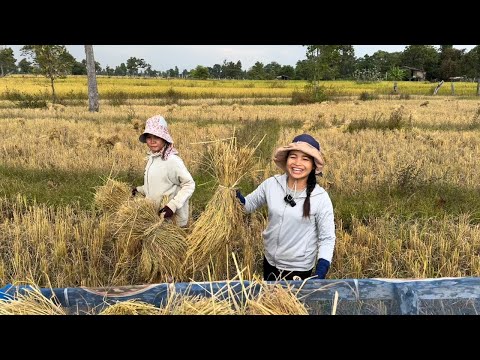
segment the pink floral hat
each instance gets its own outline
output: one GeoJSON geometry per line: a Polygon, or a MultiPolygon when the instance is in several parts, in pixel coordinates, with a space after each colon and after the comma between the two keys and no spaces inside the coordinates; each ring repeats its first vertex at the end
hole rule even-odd
{"type": "Polygon", "coordinates": [[[159,115],[155,115],[147,119],[145,128],[144,133],[139,136],[139,141],[146,144],[146,138],[147,134],[151,134],[161,138],[170,143],[173,144],[173,140],[169,132],[167,127],[167,123],[163,116],[159,115]]]}

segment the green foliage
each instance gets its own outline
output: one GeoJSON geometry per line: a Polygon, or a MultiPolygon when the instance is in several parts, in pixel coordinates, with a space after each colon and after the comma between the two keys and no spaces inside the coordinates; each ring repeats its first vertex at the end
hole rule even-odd
{"type": "Polygon", "coordinates": [[[66,77],[67,74],[70,74],[75,61],[72,55],[69,53],[64,45],[26,45],[20,49],[23,55],[31,57],[33,60],[33,64],[37,66],[38,71],[51,81],[52,95],[52,100],[55,104],[56,99],[54,83],[56,79],[66,77]]]}
{"type": "Polygon", "coordinates": [[[389,70],[387,75],[389,80],[393,80],[398,81],[404,80],[406,76],[406,74],[404,70],[397,66],[394,66],[389,70]]]}
{"type": "Polygon", "coordinates": [[[190,76],[196,79],[204,80],[208,79],[209,75],[209,72],[208,68],[200,65],[198,65],[195,69],[190,72],[190,76]]]}
{"type": "Polygon", "coordinates": [[[305,86],[304,91],[294,90],[292,93],[292,97],[291,104],[294,105],[314,103],[319,103],[325,101],[329,99],[325,86],[309,84],[305,86]]]}
{"type": "Polygon", "coordinates": [[[23,108],[46,108],[47,104],[45,95],[41,93],[37,95],[30,94],[21,92],[16,90],[7,90],[4,94],[6,100],[10,100],[14,103],[16,107],[23,108]]]}
{"type": "Polygon", "coordinates": [[[14,58],[13,51],[10,47],[5,49],[1,49],[0,52],[0,77],[2,77],[7,74],[16,72],[16,64],[15,66],[16,59],[14,58]]]}

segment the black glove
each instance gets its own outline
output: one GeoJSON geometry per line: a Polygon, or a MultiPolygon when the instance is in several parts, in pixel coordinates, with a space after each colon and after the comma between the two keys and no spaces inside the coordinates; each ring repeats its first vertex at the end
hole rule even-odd
{"type": "Polygon", "coordinates": [[[244,197],[241,193],[240,190],[237,189],[236,192],[236,196],[240,201],[244,206],[246,202],[244,197]]]}
{"type": "Polygon", "coordinates": [[[318,261],[316,268],[315,275],[316,275],[318,279],[325,279],[326,275],[328,272],[330,266],[330,262],[322,258],[321,257],[318,261]]]}
{"type": "Polygon", "coordinates": [[[170,218],[172,217],[174,213],[173,212],[168,206],[165,206],[159,210],[158,214],[164,213],[164,218],[170,218]]]}
{"type": "Polygon", "coordinates": [[[136,187],[132,187],[131,190],[132,197],[135,197],[138,192],[137,188],[136,187]]]}

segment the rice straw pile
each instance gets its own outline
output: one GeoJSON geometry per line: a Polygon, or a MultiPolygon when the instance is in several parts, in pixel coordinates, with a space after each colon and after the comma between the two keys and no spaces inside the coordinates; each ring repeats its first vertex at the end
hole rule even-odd
{"type": "Polygon", "coordinates": [[[14,300],[0,300],[0,315],[65,315],[67,314],[65,310],[51,299],[44,296],[41,292],[40,288],[33,286],[29,289],[25,289],[24,292],[17,292],[14,300]]]}
{"type": "Polygon", "coordinates": [[[136,300],[129,300],[127,301],[122,301],[108,306],[103,310],[98,315],[160,315],[160,310],[156,306],[143,302],[136,300]]]}
{"type": "Polygon", "coordinates": [[[185,231],[169,220],[164,220],[164,216],[158,216],[157,207],[150,199],[140,198],[125,202],[114,215],[113,222],[117,244],[117,254],[119,258],[115,272],[116,276],[120,275],[121,282],[125,281],[142,282],[140,283],[172,280],[172,278],[180,278],[183,273],[182,265],[187,248],[185,231]],[[125,276],[127,272],[131,276],[125,276]]]}
{"type": "Polygon", "coordinates": [[[99,209],[103,212],[108,214],[112,214],[118,210],[122,204],[129,200],[132,196],[131,192],[131,188],[128,184],[118,181],[114,179],[109,176],[105,181],[104,185],[96,187],[94,197],[94,203],[95,207],[99,209]]]}
{"type": "Polygon", "coordinates": [[[289,284],[285,287],[278,283],[274,284],[261,283],[261,288],[257,296],[253,298],[248,298],[246,306],[246,313],[250,315],[307,315],[309,314],[305,306],[297,297],[289,284]]]}
{"type": "Polygon", "coordinates": [[[172,293],[169,297],[167,304],[161,308],[161,314],[166,315],[234,315],[235,312],[229,301],[220,299],[213,295],[211,297],[195,296],[190,296],[182,294],[172,293]]]}
{"type": "MultiPolygon", "coordinates": [[[[219,185],[213,196],[207,204],[205,210],[194,223],[192,231],[187,238],[188,249],[185,267],[194,273],[203,271],[210,263],[212,272],[210,280],[221,280],[229,277],[228,255],[233,251],[241,254],[253,252],[245,248],[252,246],[246,239],[245,213],[242,205],[236,197],[235,188],[244,176],[251,173],[257,162],[253,155],[257,148],[244,147],[238,148],[234,137],[231,141],[214,142],[207,151],[205,165],[210,172],[214,175],[219,185]]],[[[244,257],[240,256],[242,262],[244,257]]]]}

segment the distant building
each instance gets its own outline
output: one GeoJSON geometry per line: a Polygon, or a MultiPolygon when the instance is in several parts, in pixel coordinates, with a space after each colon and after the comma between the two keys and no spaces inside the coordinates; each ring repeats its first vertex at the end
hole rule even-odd
{"type": "Polygon", "coordinates": [[[289,76],[284,75],[280,75],[275,78],[278,80],[289,80],[289,76]]]}
{"type": "Polygon", "coordinates": [[[403,66],[402,68],[408,71],[409,71],[408,79],[411,81],[422,81],[426,80],[426,71],[420,69],[407,66],[403,66]]]}

